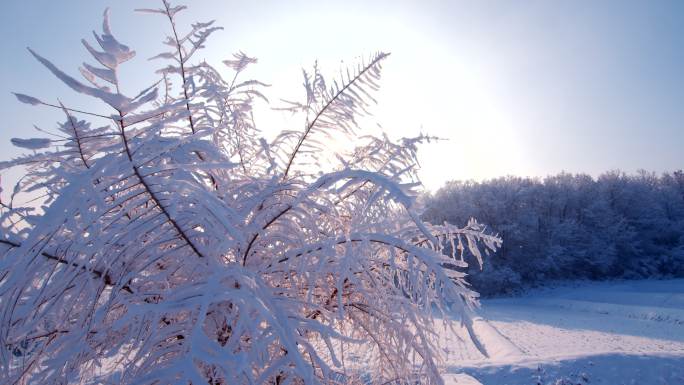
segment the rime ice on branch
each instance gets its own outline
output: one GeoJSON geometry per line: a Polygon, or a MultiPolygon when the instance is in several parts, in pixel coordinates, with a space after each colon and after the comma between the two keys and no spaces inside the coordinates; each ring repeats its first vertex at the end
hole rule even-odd
{"type": "Polygon", "coordinates": [[[375,54],[328,83],[318,69],[304,73],[305,101],[288,105],[304,116],[302,129],[285,131],[271,142],[261,138],[252,118],[253,101],[262,97],[263,82],[242,79],[244,71],[257,61],[240,52],[224,63],[233,72],[227,81],[218,69],[192,58],[216,29],[212,22],[193,24],[188,32],[180,32],[174,16],[185,8],[163,1],[163,8],[141,10],[169,20],[168,51],[155,56],[169,63],[159,71],[160,78],[134,96],[126,96],[119,83],[119,67],[134,56],[134,51],[114,38],[106,11],[102,34],[93,34],[99,48],[84,40],[83,44],[98,64],[84,64],[80,71],[88,85],[72,77],[32,50],[37,60],[73,90],[103,100],[103,111],[84,111],[17,93],[20,102],[62,109],[66,117],[50,138],[12,139],[15,144],[32,152],[2,164],[3,168],[22,166],[28,171],[12,195],[35,192],[42,195],[43,210],[3,202],[0,271],[1,383],[107,383],[282,384],[381,383],[419,379],[425,383],[441,383],[438,348],[432,331],[434,311],[458,315],[467,326],[478,296],[464,282],[462,252],[480,255],[478,243],[488,252],[501,242],[473,220],[464,228],[423,224],[416,203],[416,147],[426,136],[394,142],[386,137],[360,136],[359,117],[367,114],[386,54],[375,54]],[[357,146],[352,152],[339,152],[325,173],[311,168],[329,149],[325,137],[336,132],[357,146]]]}

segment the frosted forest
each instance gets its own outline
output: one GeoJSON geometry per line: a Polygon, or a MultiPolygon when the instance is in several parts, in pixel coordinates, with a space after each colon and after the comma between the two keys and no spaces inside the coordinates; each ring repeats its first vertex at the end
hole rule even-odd
{"type": "Polygon", "coordinates": [[[684,276],[684,172],[680,171],[658,175],[644,171],[632,176],[618,171],[606,173],[595,179],[587,175],[566,173],[541,179],[514,177],[506,177],[480,182],[452,182],[425,199],[428,207],[423,218],[432,223],[462,223],[472,216],[479,219],[505,240],[500,249],[484,261],[485,267],[469,266],[470,281],[481,294],[488,295],[509,293],[527,286],[543,284],[555,280],[629,278],[633,279],[653,277],[660,278],[684,276]]]}
{"type": "Polygon", "coordinates": [[[544,178],[506,177],[481,181],[452,181],[433,193],[425,189],[419,178],[421,145],[442,139],[422,133],[398,139],[378,130],[372,113],[382,81],[383,65],[394,58],[387,51],[362,56],[328,69],[314,62],[300,72],[300,99],[267,98],[268,83],[250,76],[259,59],[239,50],[216,64],[203,60],[221,26],[216,21],[178,22],[188,7],[163,0],[134,11],[165,23],[163,52],[136,52],[135,41],[120,41],[116,32],[122,26],[107,8],[101,16],[101,28],[80,42],[90,59],[77,68],[67,68],[38,49],[28,48],[28,55],[60,85],[98,102],[95,108],[64,103],[52,88],[12,90],[18,104],[59,112],[63,118],[52,127],[12,132],[11,144],[24,154],[0,162],[1,174],[21,175],[0,196],[0,384],[292,384],[517,384],[684,383],[684,280],[684,175],[681,170],[662,174],[609,172],[597,177],[565,173],[544,178]],[[288,114],[297,125],[287,124],[272,138],[260,129],[257,102],[288,114]],[[123,81],[137,54],[149,57],[158,67],[136,90],[123,81]]]}

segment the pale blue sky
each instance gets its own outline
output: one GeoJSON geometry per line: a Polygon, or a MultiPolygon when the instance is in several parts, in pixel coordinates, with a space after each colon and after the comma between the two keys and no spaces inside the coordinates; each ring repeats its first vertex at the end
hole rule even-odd
{"type": "MultiPolygon", "coordinates": [[[[684,1],[674,1],[256,1],[193,0],[179,22],[214,19],[226,29],[213,36],[203,57],[216,64],[238,49],[260,59],[251,75],[274,85],[267,93],[271,99],[296,96],[301,82],[299,68],[319,59],[329,74],[336,74],[342,60],[353,63],[354,57],[380,50],[393,52],[386,64],[376,119],[391,136],[408,136],[423,131],[450,140],[425,146],[421,154],[425,186],[433,190],[449,179],[480,179],[506,175],[544,176],[562,171],[597,173],[618,168],[630,172],[641,168],[658,172],[684,168],[684,1]]],[[[0,63],[0,114],[0,149],[3,159],[17,153],[8,142],[10,137],[33,137],[32,123],[48,129],[63,118],[56,112],[17,103],[9,92],[17,90],[53,102],[59,96],[67,105],[105,112],[107,108],[71,92],[30,56],[24,47],[29,46],[75,76],[78,64],[89,57],[78,41],[100,27],[102,10],[110,5],[112,29],[121,41],[136,49],[139,57],[122,68],[126,93],[133,94],[149,83],[155,67],[145,59],[157,53],[168,26],[162,18],[133,12],[133,8],[158,6],[156,1],[106,0],[73,1],[35,0],[4,3],[0,19],[3,53],[0,63]]],[[[268,113],[258,121],[267,134],[276,126],[278,113],[268,113]]]]}

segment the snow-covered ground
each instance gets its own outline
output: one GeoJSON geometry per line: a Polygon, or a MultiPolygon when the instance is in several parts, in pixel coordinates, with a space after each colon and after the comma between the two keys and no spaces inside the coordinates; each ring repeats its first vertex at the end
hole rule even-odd
{"type": "Polygon", "coordinates": [[[541,384],[567,385],[604,384],[616,385],[623,384],[684,384],[684,279],[588,283],[580,283],[530,292],[523,297],[482,300],[481,318],[475,321],[474,330],[481,344],[482,352],[473,344],[458,340],[467,333],[461,328],[454,333],[441,331],[447,347],[447,383],[472,385],[541,384]]]}

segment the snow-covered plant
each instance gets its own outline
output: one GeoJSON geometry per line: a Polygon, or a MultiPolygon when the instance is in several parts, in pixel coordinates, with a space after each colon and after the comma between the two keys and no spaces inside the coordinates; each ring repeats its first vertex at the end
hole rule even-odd
{"type": "Polygon", "coordinates": [[[380,52],[328,82],[318,70],[304,72],[305,100],[286,107],[303,115],[304,127],[285,131],[270,142],[262,138],[252,119],[252,106],[264,84],[242,79],[244,69],[257,61],[240,52],[224,63],[232,73],[226,82],[217,68],[192,58],[216,28],[212,23],[196,23],[183,35],[177,27],[175,15],[186,7],[173,6],[164,0],[162,8],[139,11],[160,15],[170,22],[169,50],[155,57],[167,61],[158,81],[131,97],[122,93],[118,69],[136,53],[113,36],[106,12],[102,34],[94,34],[99,48],[84,40],[83,44],[99,64],[84,64],[80,71],[87,82],[77,80],[34,51],[30,54],[74,91],[100,99],[112,112],[87,112],[17,93],[20,102],[62,108],[66,117],[50,138],[13,139],[13,144],[33,151],[1,165],[26,169],[13,194],[37,193],[43,206],[2,203],[0,250],[0,383],[97,384],[293,384],[442,382],[433,323],[434,314],[455,314],[467,326],[478,296],[464,282],[462,255],[465,251],[480,257],[479,243],[488,251],[496,248],[501,241],[473,220],[464,228],[423,224],[416,203],[416,147],[425,137],[394,142],[386,137],[362,136],[359,123],[371,105],[383,62],[388,55],[380,52]],[[354,149],[331,148],[329,138],[343,136],[354,149]]]}

